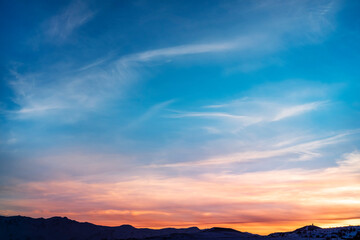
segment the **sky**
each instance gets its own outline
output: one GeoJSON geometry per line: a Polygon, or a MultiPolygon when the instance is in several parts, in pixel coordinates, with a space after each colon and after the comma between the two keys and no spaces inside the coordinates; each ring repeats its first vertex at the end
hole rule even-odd
{"type": "Polygon", "coordinates": [[[322,0],[317,1],[295,0],[162,1],[158,0],[86,1],[15,1],[5,0],[0,3],[0,169],[0,215],[22,215],[34,217],[66,216],[75,220],[110,226],[130,224],[136,227],[228,227],[260,234],[289,230],[312,223],[324,227],[360,224],[360,1],[322,0]]]}

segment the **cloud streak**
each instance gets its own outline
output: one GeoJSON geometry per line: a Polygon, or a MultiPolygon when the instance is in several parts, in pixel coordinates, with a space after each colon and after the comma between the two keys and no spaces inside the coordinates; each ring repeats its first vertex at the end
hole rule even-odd
{"type": "Polygon", "coordinates": [[[318,109],[320,106],[324,105],[324,102],[311,102],[313,103],[309,103],[298,105],[292,106],[285,108],[281,109],[275,116],[272,121],[279,121],[283,119],[299,115],[304,114],[304,113],[318,109]]]}
{"type": "MultiPolygon", "coordinates": [[[[225,51],[233,49],[237,46],[233,43],[219,43],[215,44],[195,44],[178,46],[172,47],[153,50],[143,52],[127,56],[120,60],[127,61],[134,61],[145,62],[158,59],[160,58],[171,57],[181,56],[186,55],[195,54],[212,53],[225,51]]],[[[248,43],[244,43],[245,47],[248,43]]]]}
{"type": "Polygon", "coordinates": [[[156,165],[151,165],[147,167],[154,168],[163,168],[161,167],[170,168],[187,167],[210,166],[225,165],[237,163],[241,163],[255,161],[264,161],[278,157],[286,156],[297,155],[296,157],[291,156],[289,160],[295,161],[300,161],[309,160],[313,158],[321,156],[321,154],[314,151],[327,146],[337,144],[342,141],[346,141],[346,137],[350,135],[359,133],[359,130],[354,130],[352,131],[346,132],[326,138],[293,145],[286,147],[269,150],[261,151],[248,151],[224,155],[207,159],[194,161],[173,163],[156,165]]]}
{"type": "Polygon", "coordinates": [[[47,29],[46,28],[46,33],[52,40],[59,41],[63,41],[67,38],[78,28],[87,23],[90,19],[94,17],[95,13],[91,11],[85,2],[78,0],[71,3],[59,14],[53,17],[48,21],[46,25],[47,29]]]}
{"type": "Polygon", "coordinates": [[[226,120],[226,119],[230,120],[234,120],[242,123],[245,125],[249,125],[257,123],[262,121],[263,120],[259,117],[254,117],[242,115],[236,115],[228,113],[218,112],[181,112],[172,115],[168,115],[168,117],[173,118],[205,118],[222,119],[226,120]]]}
{"type": "Polygon", "coordinates": [[[223,109],[223,112],[217,111],[185,112],[187,111],[173,111],[177,113],[168,115],[169,118],[205,118],[216,119],[220,121],[231,121],[241,125],[244,127],[262,123],[268,123],[275,122],[302,115],[312,111],[318,110],[320,107],[324,106],[327,101],[317,101],[308,103],[291,105],[277,102],[273,102],[269,100],[265,102],[256,100],[248,101],[244,98],[243,100],[236,100],[229,103],[210,105],[202,107],[208,109],[223,109]]]}
{"type": "Polygon", "coordinates": [[[133,128],[139,125],[148,120],[165,108],[174,102],[174,100],[168,100],[154,105],[151,107],[143,114],[138,118],[134,120],[129,124],[127,128],[133,128]]]}

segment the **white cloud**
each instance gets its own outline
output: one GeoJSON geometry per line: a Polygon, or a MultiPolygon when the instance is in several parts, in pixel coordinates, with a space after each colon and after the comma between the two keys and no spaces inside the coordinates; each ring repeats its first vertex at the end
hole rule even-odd
{"type": "Polygon", "coordinates": [[[311,102],[313,103],[308,103],[299,105],[291,106],[282,108],[275,116],[272,120],[273,121],[278,121],[287,118],[303,114],[310,111],[315,110],[324,104],[324,102],[311,102]]]}
{"type": "Polygon", "coordinates": [[[130,55],[125,57],[124,60],[133,61],[139,61],[144,62],[156,59],[156,58],[176,56],[195,54],[208,53],[224,51],[232,49],[236,46],[232,43],[220,43],[216,44],[196,44],[179,46],[159,49],[152,50],[143,52],[136,54],[130,55]]]}
{"type": "Polygon", "coordinates": [[[288,118],[297,116],[316,110],[321,106],[322,106],[329,101],[319,101],[302,104],[295,104],[291,105],[287,104],[285,100],[281,102],[269,99],[267,101],[258,99],[245,97],[238,100],[212,105],[207,105],[202,107],[211,111],[195,111],[197,112],[188,111],[175,111],[176,113],[167,116],[171,118],[205,118],[216,119],[219,123],[215,123],[216,127],[226,129],[229,124],[233,126],[230,127],[232,133],[237,133],[235,132],[244,128],[255,124],[269,123],[282,120],[288,118]],[[212,111],[210,110],[217,110],[220,109],[223,111],[212,111]]]}
{"type": "MultiPolygon", "coordinates": [[[[45,112],[49,110],[58,110],[78,108],[88,109],[96,107],[99,103],[115,94],[124,93],[126,89],[138,76],[142,66],[148,61],[157,60],[171,56],[173,57],[191,54],[196,54],[211,53],[229,50],[235,48],[240,49],[249,46],[255,47],[257,42],[250,42],[251,38],[244,38],[236,43],[200,44],[193,44],[152,50],[123,56],[115,60],[111,60],[112,57],[104,57],[97,60],[78,69],[77,71],[54,77],[54,75],[44,76],[49,73],[37,74],[28,74],[22,75],[14,71],[13,74],[16,79],[12,83],[13,88],[17,94],[16,101],[21,107],[16,113],[22,115],[22,117],[36,117],[41,114],[23,115],[26,113],[35,113],[45,112]],[[48,77],[55,78],[50,84],[43,85],[43,79],[48,77]]],[[[230,117],[239,119],[242,117],[233,116],[224,114],[223,117],[230,117]]],[[[252,119],[244,117],[244,122],[255,121],[252,119]]]]}
{"type": "Polygon", "coordinates": [[[168,100],[154,105],[151,107],[143,114],[138,118],[132,121],[131,124],[129,124],[127,128],[133,128],[137,126],[146,121],[168,106],[174,102],[174,100],[168,100]]]}
{"type": "Polygon", "coordinates": [[[243,162],[249,162],[257,160],[262,160],[289,155],[297,155],[297,157],[288,158],[292,161],[303,161],[313,159],[321,156],[321,154],[315,151],[320,149],[329,145],[333,145],[343,141],[346,141],[346,137],[350,135],[359,133],[360,131],[359,129],[345,132],[333,136],[317,140],[309,141],[308,142],[295,144],[291,146],[280,148],[265,150],[246,151],[235,153],[222,155],[201,160],[184,162],[173,163],[165,164],[156,164],[148,166],[152,168],[163,167],[184,167],[205,166],[220,165],[224,165],[243,162]]]}
{"type": "Polygon", "coordinates": [[[83,25],[87,22],[94,16],[94,12],[89,9],[86,2],[80,1],[73,1],[68,7],[59,14],[50,19],[46,24],[47,28],[46,32],[48,36],[57,41],[66,39],[73,31],[83,25]]]}
{"type": "Polygon", "coordinates": [[[31,114],[42,113],[51,110],[63,109],[63,107],[59,106],[43,105],[43,106],[36,107],[38,106],[33,106],[29,108],[23,108],[16,112],[19,114],[31,114]]]}
{"type": "MultiPolygon", "coordinates": [[[[132,66],[128,66],[118,62],[109,64],[100,69],[89,69],[85,71],[53,74],[47,72],[35,74],[21,74],[13,71],[14,80],[10,83],[16,95],[13,101],[20,106],[19,110],[12,112],[17,117],[22,118],[45,117],[49,114],[56,114],[65,111],[76,111],[76,115],[85,113],[89,110],[94,110],[110,99],[114,98],[119,99],[123,98],[128,88],[136,81],[137,75],[132,66]]],[[[59,121],[64,118],[68,119],[68,116],[61,116],[57,120],[59,121]]]]}
{"type": "Polygon", "coordinates": [[[254,117],[242,115],[237,115],[228,113],[220,112],[179,112],[179,113],[167,116],[173,118],[190,118],[190,117],[207,118],[221,119],[228,120],[235,120],[238,122],[240,122],[245,125],[249,125],[257,123],[261,121],[262,121],[262,119],[258,117],[254,117]]]}

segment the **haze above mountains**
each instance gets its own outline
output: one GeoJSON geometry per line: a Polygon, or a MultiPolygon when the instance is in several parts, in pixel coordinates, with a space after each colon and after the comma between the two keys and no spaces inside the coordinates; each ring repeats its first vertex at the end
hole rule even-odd
{"type": "Polygon", "coordinates": [[[136,228],[130,225],[123,225],[116,227],[111,227],[95,225],[87,222],[79,222],[63,217],[54,217],[46,219],[42,218],[33,218],[21,216],[0,216],[0,239],[7,240],[31,240],[35,239],[40,240],[113,240],[121,239],[136,240],[162,240],[213,239],[227,239],[231,240],[242,239],[259,239],[263,240],[298,239],[346,239],[353,240],[360,239],[360,226],[352,226],[332,228],[322,228],[312,225],[303,227],[291,232],[283,232],[273,233],[265,236],[239,231],[229,228],[223,228],[215,227],[208,229],[200,229],[196,227],[184,228],[179,229],[173,228],[156,229],[140,228],[136,228]]]}

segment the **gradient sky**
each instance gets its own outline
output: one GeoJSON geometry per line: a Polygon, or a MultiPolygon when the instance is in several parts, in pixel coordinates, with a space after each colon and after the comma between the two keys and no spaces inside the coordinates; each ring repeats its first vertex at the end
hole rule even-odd
{"type": "Polygon", "coordinates": [[[199,227],[224,226],[257,233],[266,233],[291,229],[313,223],[320,226],[360,225],[360,1],[321,0],[259,1],[162,1],[158,0],[140,1],[6,1],[0,3],[1,32],[0,45],[0,214],[38,217],[65,216],[77,220],[112,226],[130,224],[139,227],[185,227],[195,225],[199,227]]]}

